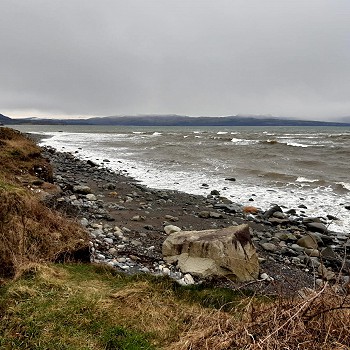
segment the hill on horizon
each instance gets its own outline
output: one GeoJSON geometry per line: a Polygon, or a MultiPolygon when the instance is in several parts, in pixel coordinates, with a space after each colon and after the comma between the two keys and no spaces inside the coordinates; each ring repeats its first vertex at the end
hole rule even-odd
{"type": "Polygon", "coordinates": [[[0,114],[0,123],[7,125],[23,124],[36,125],[87,125],[144,126],[350,126],[350,116],[348,122],[342,122],[320,121],[291,119],[267,116],[244,116],[206,117],[193,117],[177,115],[152,115],[130,116],[120,116],[98,117],[83,119],[69,119],[39,118],[26,118],[14,119],[0,114]]]}

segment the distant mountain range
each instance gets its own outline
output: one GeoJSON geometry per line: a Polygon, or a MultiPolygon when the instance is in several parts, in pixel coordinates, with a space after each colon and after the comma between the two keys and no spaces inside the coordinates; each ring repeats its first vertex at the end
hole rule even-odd
{"type": "Polygon", "coordinates": [[[14,119],[0,114],[0,124],[7,125],[25,124],[34,125],[100,125],[123,126],[350,126],[350,122],[329,122],[292,119],[278,118],[267,116],[237,116],[215,117],[194,117],[174,115],[153,115],[131,116],[121,116],[99,117],[83,119],[54,119],[26,118],[14,119]]]}

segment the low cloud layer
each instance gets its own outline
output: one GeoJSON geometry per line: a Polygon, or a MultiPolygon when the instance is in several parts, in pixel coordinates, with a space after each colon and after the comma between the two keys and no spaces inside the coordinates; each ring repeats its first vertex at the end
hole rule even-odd
{"type": "Polygon", "coordinates": [[[246,114],[262,114],[324,120],[334,120],[350,114],[350,35],[350,2],[346,0],[175,0],[60,0],[5,0],[0,2],[0,41],[1,45],[0,66],[0,112],[12,115],[82,115],[167,114],[172,113],[198,116],[246,114]]]}

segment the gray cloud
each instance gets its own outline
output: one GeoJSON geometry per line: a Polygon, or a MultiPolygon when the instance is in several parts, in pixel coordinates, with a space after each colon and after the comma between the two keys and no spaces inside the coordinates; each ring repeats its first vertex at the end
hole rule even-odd
{"type": "Polygon", "coordinates": [[[350,88],[350,2],[346,0],[149,0],[59,0],[0,0],[0,41],[1,45],[0,68],[0,110],[19,114],[34,110],[45,113],[100,115],[159,113],[198,115],[266,114],[302,117],[316,119],[329,119],[350,114],[350,102],[348,95],[350,88]]]}

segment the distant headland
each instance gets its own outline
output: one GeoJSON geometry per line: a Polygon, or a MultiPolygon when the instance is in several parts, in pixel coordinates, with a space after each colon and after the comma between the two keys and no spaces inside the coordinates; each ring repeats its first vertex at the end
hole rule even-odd
{"type": "Polygon", "coordinates": [[[11,118],[0,114],[0,125],[14,125],[18,124],[37,125],[99,125],[122,126],[331,126],[340,127],[345,126],[350,127],[350,123],[342,122],[321,121],[307,120],[291,119],[267,116],[242,116],[238,115],[234,116],[216,117],[195,117],[175,115],[153,115],[121,116],[97,117],[82,119],[66,119],[44,118],[11,118]]]}

